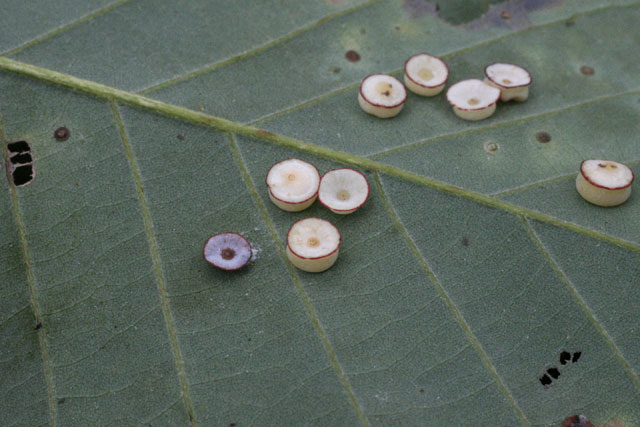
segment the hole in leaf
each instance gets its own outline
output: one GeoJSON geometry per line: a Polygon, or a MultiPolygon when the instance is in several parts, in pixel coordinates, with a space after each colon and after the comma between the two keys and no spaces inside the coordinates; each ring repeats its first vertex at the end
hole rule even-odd
{"type": "Polygon", "coordinates": [[[562,351],[560,355],[560,363],[563,365],[567,364],[568,360],[569,362],[571,358],[571,354],[569,352],[565,351],[562,351]]]}
{"type": "Polygon", "coordinates": [[[20,153],[31,151],[30,144],[26,141],[18,141],[14,142],[11,142],[7,144],[8,150],[11,154],[15,154],[20,153]]]}
{"type": "Polygon", "coordinates": [[[26,152],[24,153],[16,154],[11,157],[10,160],[11,164],[22,164],[31,163],[32,161],[32,157],[30,153],[26,152]]]}
{"type": "Polygon", "coordinates": [[[551,378],[546,374],[543,375],[543,376],[539,378],[540,383],[544,386],[546,387],[550,385],[552,382],[551,378]]]}
{"type": "Polygon", "coordinates": [[[572,358],[572,363],[576,363],[580,358],[581,356],[581,352],[577,351],[579,352],[574,352],[572,358]]]}
{"type": "Polygon", "coordinates": [[[560,373],[558,369],[553,367],[547,370],[548,375],[549,375],[554,379],[558,379],[560,375],[560,373]]]}
{"type": "Polygon", "coordinates": [[[33,172],[33,168],[31,164],[26,165],[22,165],[15,168],[12,172],[12,179],[15,186],[23,186],[29,183],[33,180],[34,173],[33,172]]]}

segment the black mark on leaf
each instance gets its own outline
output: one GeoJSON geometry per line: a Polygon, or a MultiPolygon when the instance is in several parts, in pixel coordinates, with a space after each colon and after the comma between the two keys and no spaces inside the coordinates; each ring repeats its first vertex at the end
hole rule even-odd
{"type": "Polygon", "coordinates": [[[65,398],[61,398],[56,402],[59,404],[64,404],[66,400],[65,398]]]}
{"type": "Polygon", "coordinates": [[[579,350],[578,352],[574,352],[572,358],[572,363],[576,363],[580,358],[581,357],[581,353],[579,350]]]}
{"type": "Polygon", "coordinates": [[[461,240],[462,245],[466,247],[470,246],[470,243],[467,237],[463,237],[461,240]]]}
{"type": "Polygon", "coordinates": [[[562,351],[560,355],[560,363],[563,365],[567,364],[567,362],[571,359],[571,355],[569,352],[565,351],[562,351]]]}
{"type": "Polygon", "coordinates": [[[42,324],[41,322],[37,322],[35,328],[33,329],[38,330],[42,328],[42,324]]]}

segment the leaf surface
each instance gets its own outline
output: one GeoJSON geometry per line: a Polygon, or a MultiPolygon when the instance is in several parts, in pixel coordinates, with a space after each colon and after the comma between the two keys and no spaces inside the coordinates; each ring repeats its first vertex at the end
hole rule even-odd
{"type": "Polygon", "coordinates": [[[639,3],[631,1],[558,1],[452,2],[441,9],[423,0],[232,2],[126,0],[114,2],[68,2],[10,2],[0,24],[7,37],[0,40],[0,136],[6,163],[8,142],[28,140],[35,160],[35,180],[22,188],[2,179],[0,264],[3,280],[0,286],[0,425],[559,425],[565,417],[581,412],[598,426],[615,420],[640,425],[640,269],[640,201],[636,193],[621,207],[605,209],[589,205],[575,192],[575,175],[581,159],[608,158],[627,163],[640,174],[638,33],[639,3]],[[453,115],[444,95],[432,98],[409,97],[401,115],[384,121],[363,114],[355,101],[360,80],[367,74],[386,71],[399,77],[406,57],[425,50],[443,57],[451,69],[450,82],[481,75],[484,66],[497,60],[522,64],[534,75],[528,102],[500,104],[494,117],[481,122],[464,122],[453,115]],[[347,165],[363,170],[371,187],[370,200],[353,215],[337,216],[317,203],[300,213],[283,212],[270,202],[263,180],[271,164],[290,156],[313,162],[321,172],[347,165]],[[284,256],[286,232],[295,220],[310,216],[328,218],[343,234],[338,263],[324,274],[297,271],[284,256]],[[218,271],[202,260],[202,245],[211,234],[238,231],[252,243],[255,260],[236,273],[218,271]],[[55,141],[52,133],[63,125],[71,131],[68,141],[55,141]],[[580,353],[579,361],[560,363],[561,352],[580,353]],[[552,140],[538,143],[537,133],[547,132],[552,140]]]}

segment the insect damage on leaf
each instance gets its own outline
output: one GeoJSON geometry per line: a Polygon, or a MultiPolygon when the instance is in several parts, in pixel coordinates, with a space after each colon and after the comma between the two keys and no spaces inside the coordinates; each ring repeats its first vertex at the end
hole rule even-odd
{"type": "Polygon", "coordinates": [[[25,140],[21,140],[19,141],[11,142],[7,144],[8,155],[7,168],[7,174],[10,181],[17,187],[24,186],[30,183],[33,179],[35,175],[35,167],[30,144],[25,140]]]}

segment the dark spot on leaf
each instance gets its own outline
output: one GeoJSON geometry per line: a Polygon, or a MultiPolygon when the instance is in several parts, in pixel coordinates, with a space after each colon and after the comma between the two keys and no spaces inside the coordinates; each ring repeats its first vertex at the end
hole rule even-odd
{"type": "Polygon", "coordinates": [[[235,427],[237,424],[234,422],[232,422],[228,425],[231,427],[235,427]]]}
{"type": "Polygon", "coordinates": [[[425,392],[424,388],[420,388],[419,391],[420,393],[424,393],[425,392]]]}
{"type": "Polygon", "coordinates": [[[180,135],[177,135],[177,139],[182,140],[186,139],[184,138],[186,137],[182,134],[178,134],[180,135]]]}
{"type": "Polygon", "coordinates": [[[554,367],[547,369],[547,374],[551,376],[553,379],[557,379],[560,377],[560,373],[558,369],[554,367]]]}
{"type": "Polygon", "coordinates": [[[70,134],[70,132],[68,128],[64,127],[60,127],[54,131],[54,138],[58,141],[65,141],[69,138],[70,134]]]}
{"type": "Polygon", "coordinates": [[[572,358],[572,363],[576,363],[580,358],[581,356],[581,352],[577,351],[579,352],[574,352],[572,358]]]}
{"type": "Polygon", "coordinates": [[[382,92],[383,95],[388,96],[390,95],[390,91],[387,90],[387,91],[382,92]]]}
{"type": "Polygon", "coordinates": [[[560,362],[563,366],[564,365],[571,359],[571,355],[570,353],[566,351],[562,351],[560,355],[560,362]]]}
{"type": "Polygon", "coordinates": [[[29,184],[33,179],[34,175],[33,166],[30,164],[18,166],[14,168],[11,174],[12,179],[15,186],[23,186],[29,184]]]}
{"type": "Polygon", "coordinates": [[[31,150],[29,143],[27,141],[21,140],[23,141],[17,141],[8,143],[7,146],[9,153],[14,154],[25,152],[27,152],[31,150]]]}
{"type": "Polygon", "coordinates": [[[38,330],[42,328],[42,324],[41,322],[37,322],[35,328],[35,330],[38,330]]]}
{"type": "Polygon", "coordinates": [[[467,247],[471,244],[470,243],[467,237],[463,237],[461,240],[462,245],[466,247],[467,247]]]}
{"type": "Polygon", "coordinates": [[[546,387],[550,385],[552,382],[551,378],[546,374],[543,375],[543,376],[539,378],[540,383],[544,386],[546,387]]]}
{"type": "Polygon", "coordinates": [[[194,421],[194,417],[192,413],[190,411],[188,414],[190,422],[193,423],[194,421]]]}
{"type": "Polygon", "coordinates": [[[585,65],[580,68],[580,72],[584,75],[590,76],[594,74],[595,72],[593,68],[585,65]]]}
{"type": "Polygon", "coordinates": [[[342,70],[340,69],[342,68],[335,66],[331,68],[331,71],[335,74],[339,73],[342,70]]]}
{"type": "Polygon", "coordinates": [[[248,341],[251,342],[252,340],[252,338],[248,338],[248,341]]]}
{"type": "Polygon", "coordinates": [[[346,59],[351,62],[357,62],[360,60],[360,56],[359,53],[353,50],[350,50],[345,53],[345,55],[346,59]]]}
{"type": "Polygon", "coordinates": [[[503,19],[510,19],[512,17],[510,12],[509,12],[505,10],[500,13],[500,17],[503,19]]]}
{"type": "Polygon", "coordinates": [[[594,427],[592,423],[583,415],[576,415],[565,418],[562,423],[562,427],[594,427]]]}
{"type": "Polygon", "coordinates": [[[575,20],[572,18],[568,19],[565,23],[566,28],[567,27],[571,27],[575,25],[575,20]]]}
{"type": "Polygon", "coordinates": [[[396,31],[400,31],[401,27],[396,25],[395,27],[394,27],[396,31]]]}
{"type": "Polygon", "coordinates": [[[604,164],[600,163],[597,165],[601,168],[605,168],[607,166],[604,164]]]}
{"type": "Polygon", "coordinates": [[[538,142],[543,143],[547,143],[551,141],[551,136],[548,132],[542,131],[541,131],[536,134],[536,138],[538,142]]]}
{"type": "Polygon", "coordinates": [[[56,402],[59,404],[64,404],[66,400],[66,398],[61,398],[56,402]]]}

